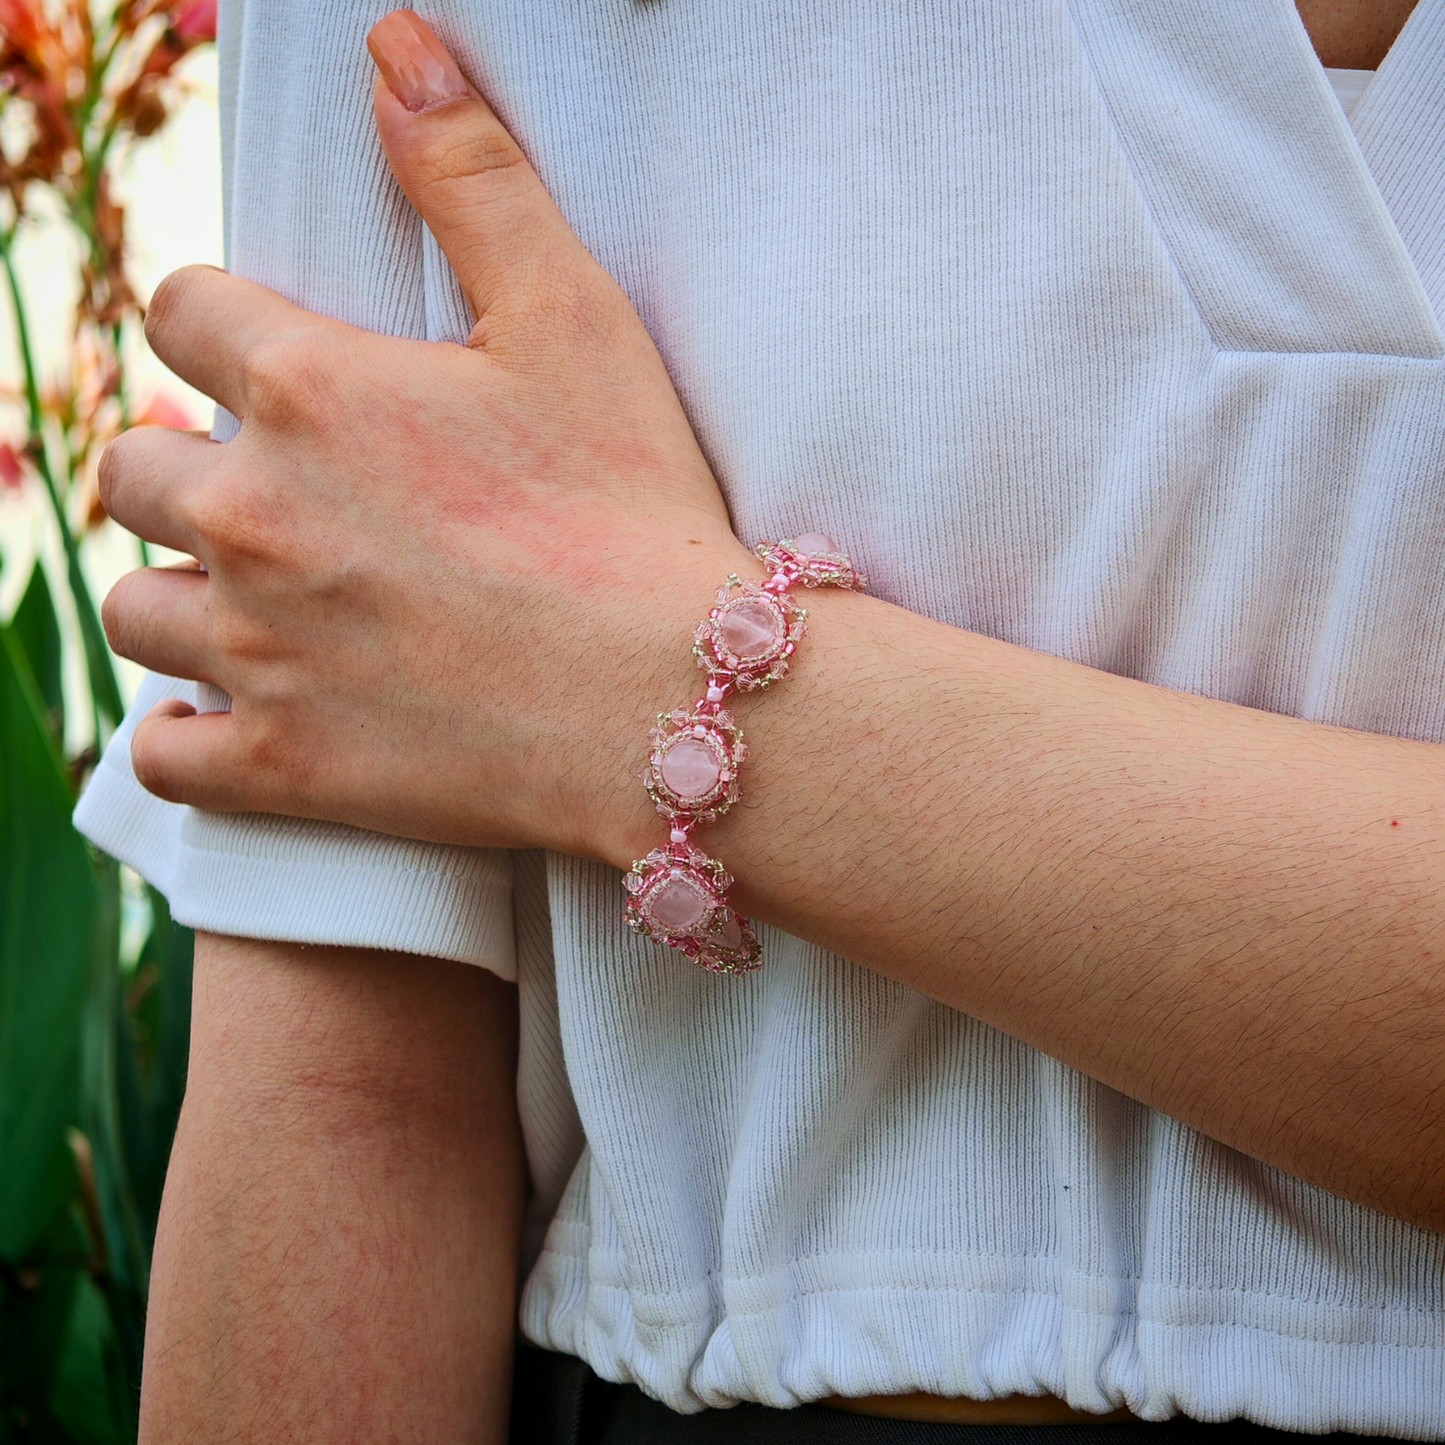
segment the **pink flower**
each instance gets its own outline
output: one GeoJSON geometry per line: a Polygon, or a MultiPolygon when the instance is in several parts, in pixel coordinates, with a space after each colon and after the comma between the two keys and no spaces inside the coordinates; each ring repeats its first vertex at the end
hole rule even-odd
{"type": "Polygon", "coordinates": [[[21,48],[31,48],[42,33],[42,24],[34,6],[29,0],[0,0],[0,28],[11,42],[21,48]]]}
{"type": "Polygon", "coordinates": [[[24,470],[22,454],[9,443],[0,442],[0,489],[13,490],[20,486],[23,478],[24,470]]]}
{"type": "Polygon", "coordinates": [[[188,44],[196,44],[216,40],[218,0],[183,0],[173,14],[170,28],[179,39],[188,44]]]}
{"type": "Polygon", "coordinates": [[[194,429],[195,423],[190,414],[177,403],[162,394],[158,393],[153,395],[134,419],[134,426],[153,425],[185,430],[194,429]]]}

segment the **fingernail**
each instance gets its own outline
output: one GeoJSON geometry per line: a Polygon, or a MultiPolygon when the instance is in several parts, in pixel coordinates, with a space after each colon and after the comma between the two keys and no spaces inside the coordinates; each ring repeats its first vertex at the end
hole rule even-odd
{"type": "Polygon", "coordinates": [[[388,13],[370,31],[367,38],[368,48],[386,84],[407,109],[415,112],[469,95],[470,89],[452,57],[433,32],[414,11],[403,9],[388,13]]]}

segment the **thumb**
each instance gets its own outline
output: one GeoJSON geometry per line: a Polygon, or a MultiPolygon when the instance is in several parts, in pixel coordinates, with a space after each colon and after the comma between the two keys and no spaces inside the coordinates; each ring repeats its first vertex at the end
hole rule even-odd
{"type": "Polygon", "coordinates": [[[509,313],[547,303],[568,267],[579,276],[594,264],[553,202],[523,152],[481,95],[468,83],[444,45],[414,11],[391,11],[370,31],[366,42],[382,76],[375,95],[376,122],[382,143],[397,180],[447,256],[478,319],[493,311],[509,313]]]}

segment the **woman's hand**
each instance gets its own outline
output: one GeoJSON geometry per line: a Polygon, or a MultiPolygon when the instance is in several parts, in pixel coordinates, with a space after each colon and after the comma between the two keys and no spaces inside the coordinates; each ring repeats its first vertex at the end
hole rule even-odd
{"type": "Polygon", "coordinates": [[[193,554],[202,568],[148,569],[125,576],[106,599],[104,621],[115,651],[162,673],[214,683],[232,695],[232,712],[197,715],[180,702],[163,703],[136,728],[132,753],[137,778],[161,797],[210,809],[288,812],[442,841],[596,851],[596,811],[623,789],[647,812],[633,777],[649,718],[659,706],[684,700],[688,632],[722,577],[748,559],[654,346],[627,298],[573,234],[516,144],[420,19],[404,10],[383,18],[368,40],[383,77],[374,95],[377,126],[395,176],[446,252],[478,319],[466,347],[377,336],[306,312],[266,289],[205,267],[179,271],[159,287],[146,320],[151,345],[173,370],[236,414],[242,429],[230,444],[148,427],[124,434],[104,453],[101,490],[109,514],[145,539],[193,554]]]}

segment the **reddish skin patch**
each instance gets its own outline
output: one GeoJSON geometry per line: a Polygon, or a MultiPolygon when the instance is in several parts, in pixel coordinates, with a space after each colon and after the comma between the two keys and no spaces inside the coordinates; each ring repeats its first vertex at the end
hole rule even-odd
{"type": "Polygon", "coordinates": [[[1390,826],[1396,828],[1400,827],[1400,823],[1398,819],[1394,819],[1396,820],[1392,820],[1390,826]]]}

